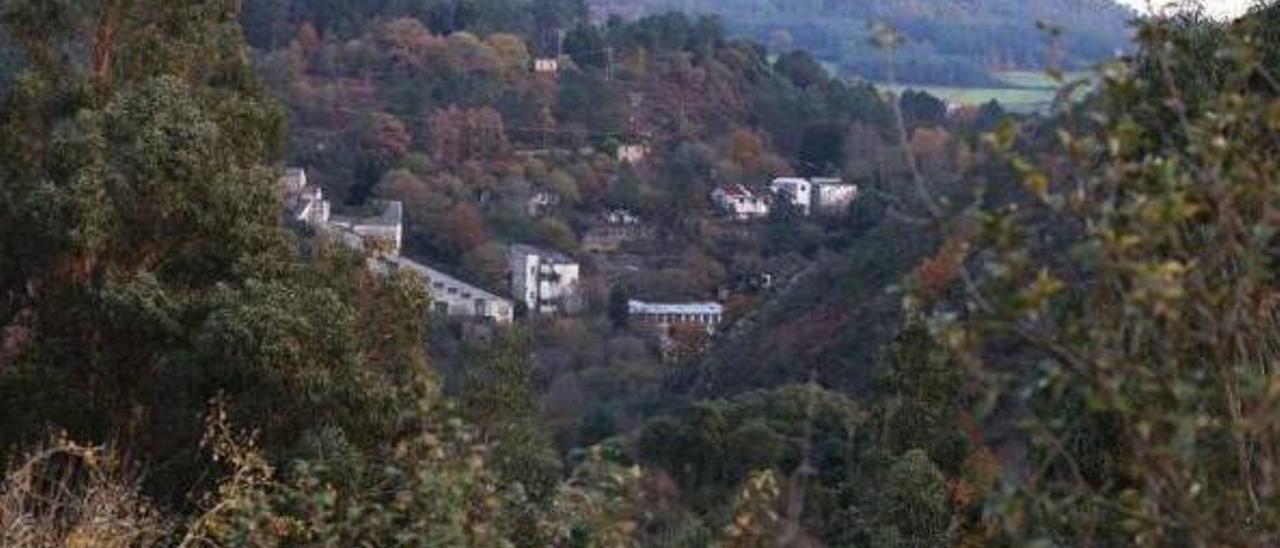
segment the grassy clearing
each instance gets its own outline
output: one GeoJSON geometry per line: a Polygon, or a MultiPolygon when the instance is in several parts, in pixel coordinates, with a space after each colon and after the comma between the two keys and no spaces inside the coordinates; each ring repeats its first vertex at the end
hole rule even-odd
{"type": "MultiPolygon", "coordinates": [[[[980,105],[995,100],[1010,111],[1026,113],[1043,111],[1050,107],[1060,86],[1046,74],[1038,71],[1007,71],[992,74],[1007,87],[959,87],[904,84],[879,84],[884,88],[899,93],[908,90],[924,91],[948,102],[966,105],[980,105]]],[[[1066,81],[1072,81],[1087,76],[1083,73],[1066,74],[1066,81]]]]}
{"type": "Polygon", "coordinates": [[[1008,110],[1016,112],[1030,112],[1043,110],[1050,105],[1056,92],[1050,88],[984,88],[908,85],[882,85],[882,87],[898,93],[908,90],[924,91],[947,102],[965,105],[980,105],[995,100],[1008,110]]]}

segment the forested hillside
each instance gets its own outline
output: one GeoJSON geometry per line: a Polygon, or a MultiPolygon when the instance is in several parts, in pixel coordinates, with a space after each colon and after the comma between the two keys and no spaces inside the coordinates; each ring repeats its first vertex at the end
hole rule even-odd
{"type": "Polygon", "coordinates": [[[889,80],[891,65],[897,80],[915,83],[978,86],[999,85],[990,73],[1001,70],[1021,69],[1042,70],[1053,62],[1070,69],[1087,68],[1128,47],[1130,32],[1126,25],[1135,13],[1111,0],[979,0],[975,1],[917,0],[594,0],[592,5],[602,12],[631,15],[675,10],[721,15],[733,33],[751,37],[779,53],[800,49],[810,52],[843,75],[878,81],[889,80]],[[892,65],[871,43],[875,24],[891,25],[901,31],[906,41],[892,65]],[[1053,41],[1040,23],[1063,30],[1063,34],[1053,41]]]}
{"type": "MultiPolygon", "coordinates": [[[[1132,56],[1109,60],[1088,80],[1046,75],[1063,89],[1051,113],[1012,115],[996,103],[960,108],[921,92],[896,93],[835,77],[804,49],[774,53],[718,18],[674,13],[594,20],[583,0],[245,0],[0,0],[12,74],[0,100],[0,463],[0,546],[356,546],[681,547],[1272,546],[1280,543],[1280,402],[1277,239],[1280,226],[1280,5],[1227,24],[1190,14],[1141,22],[1132,56]],[[581,270],[573,306],[523,302],[506,321],[451,311],[442,285],[392,265],[415,259],[498,295],[518,299],[512,256],[534,245],[581,270]],[[300,220],[289,182],[305,174],[304,190],[331,198],[334,218],[352,219],[398,202],[393,255],[385,241],[300,220]],[[774,185],[779,177],[856,188],[852,200],[821,214],[774,185]],[[713,322],[684,311],[651,326],[637,298],[685,311],[721,307],[713,322]]],[[[954,25],[977,37],[1003,33],[1005,17],[1028,11],[1104,25],[1073,2],[1016,4],[828,3],[806,7],[839,25],[885,11],[899,18],[874,33],[885,57],[902,51],[913,24],[954,25]]],[[[1073,48],[1068,66],[1094,54],[1073,48]]]]}

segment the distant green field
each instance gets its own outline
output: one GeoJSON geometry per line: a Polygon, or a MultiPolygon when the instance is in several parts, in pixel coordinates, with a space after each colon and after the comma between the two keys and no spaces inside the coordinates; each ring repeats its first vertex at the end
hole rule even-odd
{"type": "MultiPolygon", "coordinates": [[[[1033,71],[1007,71],[993,74],[996,78],[1006,83],[1009,87],[959,87],[901,84],[879,84],[883,87],[898,93],[908,90],[924,91],[946,101],[967,105],[982,105],[994,99],[1010,111],[1026,113],[1046,110],[1051,105],[1059,86],[1045,73],[1033,71]]],[[[1067,75],[1067,82],[1086,75],[1082,73],[1067,75]]]]}

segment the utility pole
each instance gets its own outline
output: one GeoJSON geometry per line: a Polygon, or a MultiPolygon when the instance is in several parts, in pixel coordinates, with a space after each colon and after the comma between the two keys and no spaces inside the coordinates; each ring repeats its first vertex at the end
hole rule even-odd
{"type": "Polygon", "coordinates": [[[606,60],[606,81],[611,81],[613,77],[613,55],[614,51],[612,46],[610,46],[605,48],[606,60]]]}
{"type": "Polygon", "coordinates": [[[644,94],[640,92],[629,92],[630,108],[630,132],[633,141],[641,134],[641,110],[644,99],[644,94]]]}

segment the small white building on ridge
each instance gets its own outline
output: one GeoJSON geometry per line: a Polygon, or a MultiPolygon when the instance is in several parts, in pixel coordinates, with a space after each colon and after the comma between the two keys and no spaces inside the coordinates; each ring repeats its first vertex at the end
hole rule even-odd
{"type": "Polygon", "coordinates": [[[425,265],[401,256],[403,236],[403,205],[397,201],[371,201],[362,214],[347,216],[330,216],[330,205],[320,188],[309,184],[304,169],[287,169],[281,181],[285,194],[290,219],[326,233],[348,247],[366,253],[370,269],[383,274],[395,271],[407,271],[416,274],[432,295],[434,311],[452,317],[474,318],[500,323],[510,323],[514,318],[514,306],[512,302],[425,265]]]}

